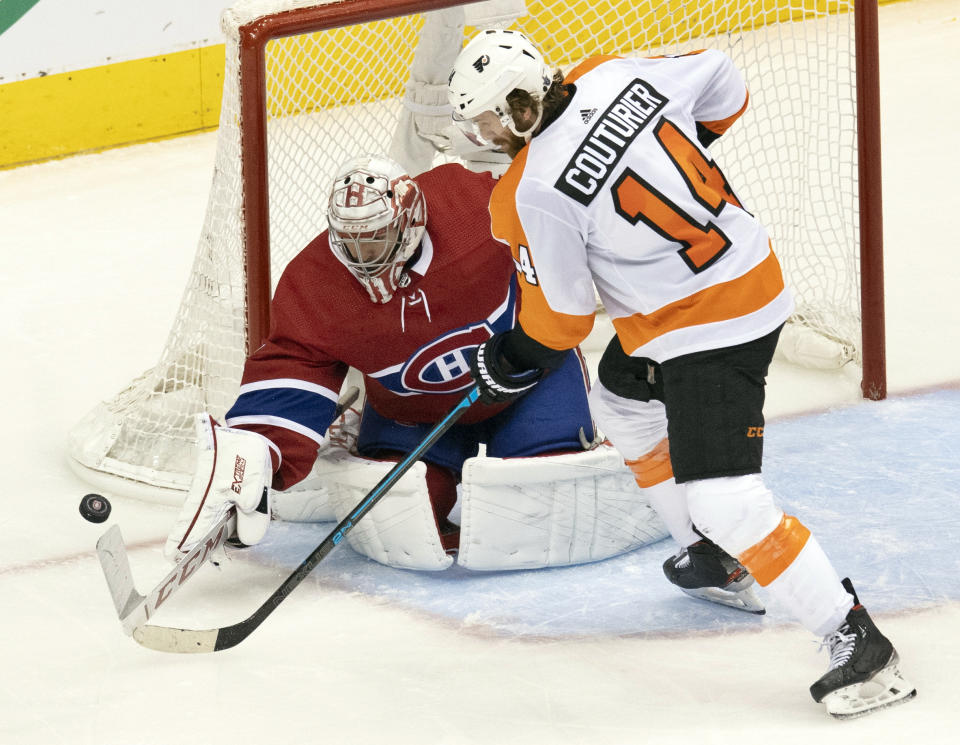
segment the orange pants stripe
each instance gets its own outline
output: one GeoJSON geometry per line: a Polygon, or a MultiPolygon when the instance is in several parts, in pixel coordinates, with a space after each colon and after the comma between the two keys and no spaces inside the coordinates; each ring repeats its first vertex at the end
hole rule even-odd
{"type": "Polygon", "coordinates": [[[740,554],[739,559],[761,586],[767,586],[778,577],[791,565],[805,545],[810,535],[809,529],[793,516],[784,515],[777,527],[761,541],[740,554]]]}
{"type": "Polygon", "coordinates": [[[625,460],[626,464],[634,474],[637,484],[642,488],[647,488],[663,482],[673,477],[673,473],[670,458],[668,439],[665,438],[648,453],[633,460],[625,460]]]}

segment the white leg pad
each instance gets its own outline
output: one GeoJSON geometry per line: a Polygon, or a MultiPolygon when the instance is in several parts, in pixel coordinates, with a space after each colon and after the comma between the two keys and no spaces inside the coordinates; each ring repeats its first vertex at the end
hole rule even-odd
{"type": "Polygon", "coordinates": [[[273,514],[275,518],[290,522],[326,522],[338,520],[332,505],[334,474],[343,468],[343,457],[350,454],[355,448],[359,430],[360,414],[356,408],[349,408],[331,424],[310,473],[303,480],[286,490],[273,492],[273,514]]]}
{"type": "Polygon", "coordinates": [[[333,495],[333,484],[330,477],[330,471],[339,467],[339,461],[330,457],[325,453],[320,453],[310,473],[306,478],[286,491],[273,491],[273,515],[277,519],[289,522],[328,522],[337,520],[331,500],[333,495]]]}
{"type": "Polygon", "coordinates": [[[563,455],[509,459],[473,457],[465,462],[463,470],[459,564],[471,570],[528,569],[584,563],[608,558],[656,541],[666,536],[666,528],[647,500],[617,451],[608,444],[593,450],[563,455]]]}
{"type": "MultiPolygon", "coordinates": [[[[424,570],[443,570],[453,563],[452,557],[447,555],[440,541],[426,484],[426,465],[420,462],[413,465],[347,535],[347,542],[357,552],[380,563],[397,568],[424,570]]],[[[321,457],[325,471],[328,503],[336,520],[341,521],[351,513],[370,491],[396,464],[356,457],[339,448],[332,448],[321,457]]],[[[287,509],[293,504],[288,500],[287,509]]]]}

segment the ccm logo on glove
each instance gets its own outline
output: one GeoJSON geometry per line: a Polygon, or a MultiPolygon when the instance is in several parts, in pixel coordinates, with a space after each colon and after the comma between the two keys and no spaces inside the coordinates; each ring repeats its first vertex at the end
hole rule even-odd
{"type": "Polygon", "coordinates": [[[237,455],[235,463],[233,481],[231,485],[231,489],[234,493],[241,494],[241,487],[244,475],[246,463],[246,459],[237,455]]]}

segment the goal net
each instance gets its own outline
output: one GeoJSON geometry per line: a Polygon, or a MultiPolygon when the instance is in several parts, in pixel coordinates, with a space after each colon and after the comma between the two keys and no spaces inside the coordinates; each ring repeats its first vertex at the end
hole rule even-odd
{"type": "Polygon", "coordinates": [[[331,180],[339,163],[361,152],[387,152],[416,173],[436,163],[468,157],[450,137],[445,85],[451,62],[466,39],[486,24],[518,29],[530,36],[553,67],[568,69],[582,58],[598,54],[645,55],[718,48],[729,54],[744,73],[751,93],[750,107],[733,129],[710,149],[743,202],[767,226],[797,301],[797,312],[784,335],[785,352],[817,366],[863,364],[858,136],[857,66],[853,0],[526,0],[503,0],[453,7],[451,0],[245,0],[223,12],[226,59],[216,158],[207,211],[193,267],[172,329],[157,363],[112,399],[97,406],[69,434],[70,461],[86,479],[110,489],[178,503],[189,482],[193,466],[194,416],[203,410],[221,419],[237,395],[245,356],[267,333],[271,291],[288,261],[326,226],[325,205],[331,180]]]}

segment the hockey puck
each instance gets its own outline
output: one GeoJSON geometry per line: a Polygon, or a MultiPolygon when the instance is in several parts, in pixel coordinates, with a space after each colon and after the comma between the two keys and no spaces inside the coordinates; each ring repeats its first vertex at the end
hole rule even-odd
{"type": "Polygon", "coordinates": [[[82,498],[79,508],[80,514],[87,520],[94,523],[101,523],[107,520],[111,511],[111,506],[109,501],[101,495],[97,494],[87,494],[82,498]]]}

